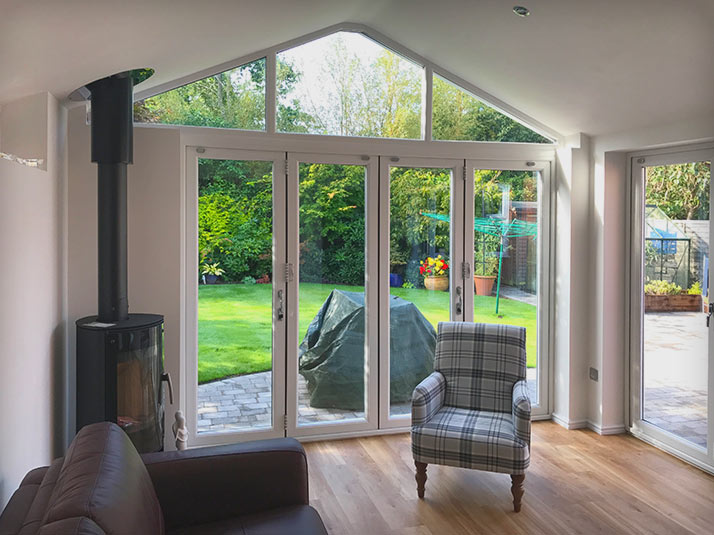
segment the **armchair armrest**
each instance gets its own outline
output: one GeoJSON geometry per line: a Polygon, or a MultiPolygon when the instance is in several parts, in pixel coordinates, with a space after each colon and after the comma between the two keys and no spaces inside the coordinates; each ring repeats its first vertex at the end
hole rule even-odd
{"type": "Polygon", "coordinates": [[[530,445],[531,435],[531,405],[529,397],[527,382],[526,380],[519,380],[514,385],[512,395],[512,411],[514,427],[516,436],[530,445]]]}
{"type": "Polygon", "coordinates": [[[308,485],[307,460],[302,446],[295,439],[274,439],[239,444],[146,454],[142,457],[155,488],[164,516],[166,527],[170,529],[221,520],[285,506],[308,504],[308,485]]]}
{"type": "Polygon", "coordinates": [[[417,425],[422,425],[431,419],[436,412],[444,405],[446,386],[446,381],[443,375],[436,371],[432,373],[416,386],[412,398],[412,426],[417,425]]]}

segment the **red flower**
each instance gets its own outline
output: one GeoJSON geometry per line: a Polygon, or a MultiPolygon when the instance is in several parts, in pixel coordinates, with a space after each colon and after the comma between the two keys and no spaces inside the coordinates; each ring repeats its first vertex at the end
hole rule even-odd
{"type": "Polygon", "coordinates": [[[422,274],[423,275],[425,270],[425,266],[421,265],[423,266],[420,266],[420,274],[422,274]]]}

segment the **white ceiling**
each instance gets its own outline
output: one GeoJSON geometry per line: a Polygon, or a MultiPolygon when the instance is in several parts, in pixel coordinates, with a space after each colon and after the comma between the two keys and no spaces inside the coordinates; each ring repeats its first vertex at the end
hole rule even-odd
{"type": "Polygon", "coordinates": [[[123,70],[146,66],[156,68],[156,74],[145,86],[160,84],[340,22],[364,23],[564,135],[579,132],[595,135],[671,123],[714,113],[714,0],[407,0],[403,1],[357,0],[120,0],[0,0],[0,104],[44,90],[62,98],[86,82],[123,70]],[[518,2],[532,10],[528,18],[518,18],[510,9],[518,2]]]}

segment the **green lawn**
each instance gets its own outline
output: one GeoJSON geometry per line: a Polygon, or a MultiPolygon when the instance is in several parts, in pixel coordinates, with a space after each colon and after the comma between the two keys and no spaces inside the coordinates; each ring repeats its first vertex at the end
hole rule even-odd
{"type": "MultiPolygon", "coordinates": [[[[230,376],[269,370],[271,365],[271,285],[257,284],[252,285],[233,284],[229,285],[199,285],[198,323],[198,382],[202,383],[230,376]]],[[[534,306],[512,300],[501,299],[499,316],[494,315],[495,297],[475,296],[475,317],[477,321],[521,325],[527,328],[527,345],[528,367],[534,367],[536,363],[536,310],[534,306]]],[[[419,289],[392,288],[391,293],[414,303],[435,328],[438,322],[448,320],[448,292],[436,292],[419,289]]],[[[332,289],[337,288],[349,291],[363,291],[362,287],[341,286],[306,283],[300,283],[299,327],[301,339],[311,321],[332,289]]]]}

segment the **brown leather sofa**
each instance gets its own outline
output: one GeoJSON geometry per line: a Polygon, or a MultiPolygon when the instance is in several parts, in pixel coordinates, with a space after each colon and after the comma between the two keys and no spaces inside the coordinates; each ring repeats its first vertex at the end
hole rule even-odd
{"type": "Polygon", "coordinates": [[[278,439],[233,445],[194,449],[182,452],[163,452],[140,456],[125,433],[114,423],[100,423],[87,426],[78,433],[64,457],[56,460],[48,467],[38,468],[28,473],[0,517],[0,535],[57,535],[61,534],[94,535],[102,534],[151,535],[172,534],[271,535],[284,533],[295,534],[327,534],[318,512],[308,505],[307,463],[303,447],[294,439],[278,439]]]}

